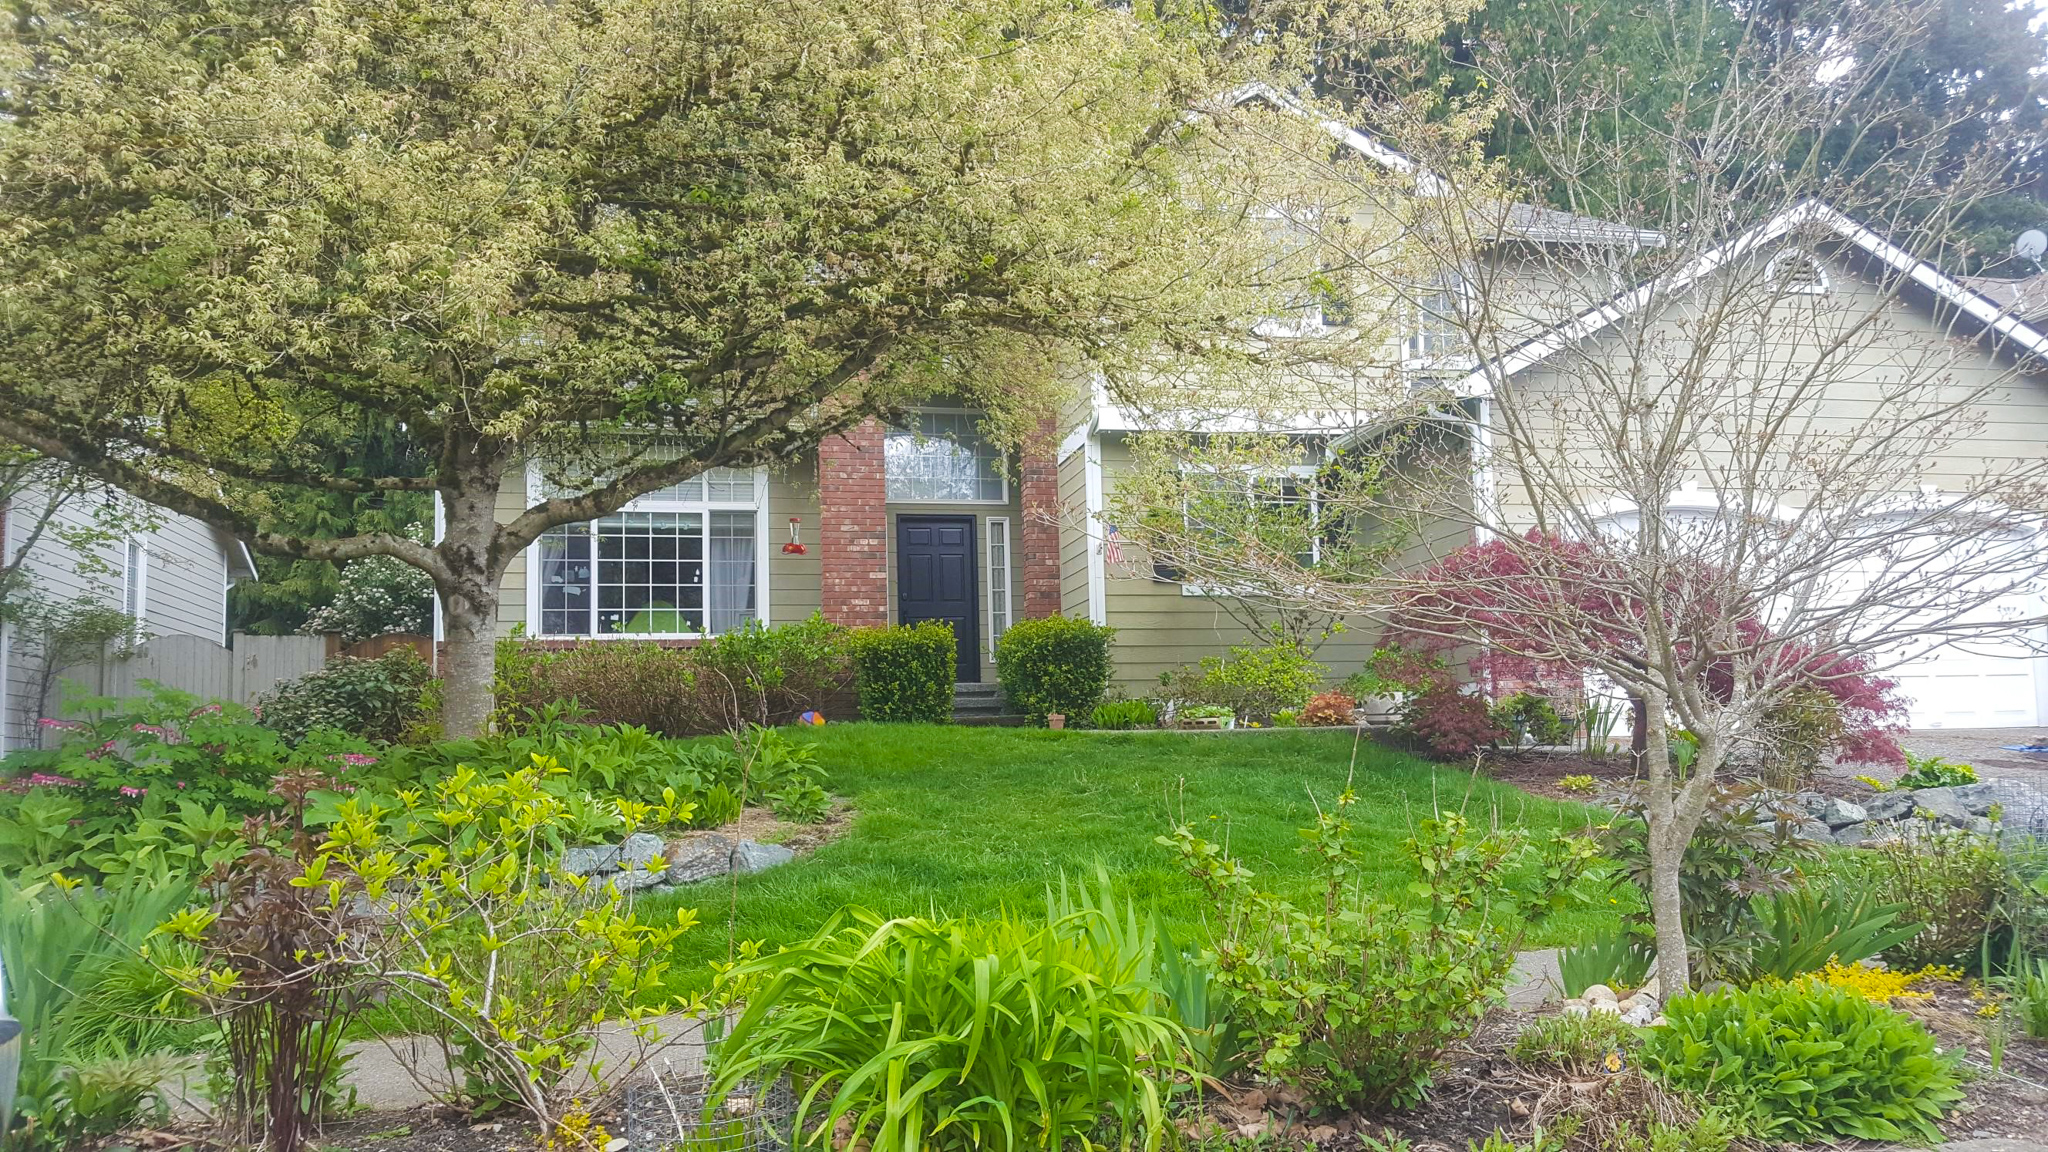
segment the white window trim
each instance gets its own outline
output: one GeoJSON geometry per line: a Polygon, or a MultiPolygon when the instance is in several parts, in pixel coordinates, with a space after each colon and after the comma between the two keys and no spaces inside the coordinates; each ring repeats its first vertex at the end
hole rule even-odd
{"type": "Polygon", "coordinates": [[[1831,291],[1831,282],[1825,264],[1812,253],[1796,248],[1787,248],[1776,253],[1766,265],[1764,273],[1765,283],[1773,293],[1782,292],[1786,295],[1800,295],[1825,296],[1831,291]],[[1804,262],[1811,267],[1815,277],[1813,281],[1789,288],[1780,286],[1780,267],[1789,260],[1804,262]]]}
{"type": "MultiPolygon", "coordinates": [[[[1002,497],[994,499],[949,499],[945,500],[901,499],[888,494],[887,458],[886,439],[900,429],[885,426],[884,433],[883,485],[885,503],[921,506],[969,505],[1000,506],[1010,504],[1009,476],[1006,457],[997,474],[1002,486],[1002,497]]],[[[917,414],[981,416],[985,414],[975,409],[956,407],[921,406],[910,411],[917,414]]]]}
{"type": "MultiPolygon", "coordinates": [[[[1331,325],[1327,320],[1327,314],[1320,302],[1305,306],[1292,316],[1266,316],[1253,325],[1253,334],[1262,338],[1293,339],[1323,336],[1348,329],[1350,324],[1331,325]]],[[[1279,221],[1293,224],[1297,219],[1320,220],[1320,210],[1311,210],[1298,217],[1278,208],[1264,206],[1254,213],[1255,218],[1264,221],[1279,221]]]]}
{"type": "MultiPolygon", "coordinates": [[[[590,634],[555,634],[541,631],[543,586],[540,577],[540,539],[525,548],[525,606],[526,638],[541,640],[603,641],[704,640],[719,634],[706,631],[678,633],[597,633],[594,624],[590,634]]],[[[771,480],[764,469],[754,469],[755,557],[755,620],[764,627],[771,625],[768,520],[771,480]]],[[[642,497],[631,500],[610,516],[629,511],[702,511],[707,517],[710,511],[743,511],[747,505],[714,503],[709,501],[687,502],[642,497]]],[[[526,500],[529,507],[540,500],[542,484],[539,461],[527,460],[525,467],[526,500]]],[[[709,620],[710,556],[705,555],[705,620],[709,620]]],[[[439,627],[439,600],[436,596],[436,626],[439,627]]]]}
{"type": "Polygon", "coordinates": [[[983,537],[988,575],[984,635],[988,637],[987,646],[989,658],[993,660],[997,641],[1001,638],[994,627],[998,597],[996,575],[998,568],[995,557],[996,527],[1001,526],[1003,557],[1000,598],[1005,631],[1015,623],[1012,578],[1014,570],[1014,543],[1010,528],[1010,518],[1005,517],[984,517],[983,537]]]}
{"type": "Polygon", "coordinates": [[[144,540],[137,535],[124,539],[122,597],[122,609],[126,611],[132,587],[135,608],[131,615],[134,628],[138,633],[146,621],[148,605],[149,554],[144,540]]]}
{"type": "MultiPolygon", "coordinates": [[[[1401,299],[1400,363],[1404,371],[1468,371],[1478,362],[1470,349],[1428,356],[1423,350],[1425,334],[1422,325],[1422,304],[1420,298],[1410,296],[1401,299]]],[[[1472,277],[1464,266],[1449,270],[1456,280],[1442,288],[1456,299],[1454,305],[1462,317],[1477,305],[1477,290],[1472,277]]],[[[1461,330],[1453,334],[1458,343],[1465,343],[1467,334],[1461,330]]]]}
{"type": "MultiPolygon", "coordinates": [[[[1322,466],[1315,464],[1299,464],[1278,468],[1264,468],[1249,470],[1246,481],[1247,495],[1249,499],[1251,485],[1261,478],[1278,477],[1306,477],[1313,479],[1321,470],[1322,466]]],[[[1185,596],[1226,598],[1237,598],[1245,594],[1240,590],[1225,586],[1183,582],[1180,593],[1185,596]]],[[[1319,532],[1311,538],[1312,566],[1321,562],[1321,537],[1319,532]]],[[[1313,515],[1320,521],[1320,494],[1311,486],[1310,503],[1313,515]]]]}

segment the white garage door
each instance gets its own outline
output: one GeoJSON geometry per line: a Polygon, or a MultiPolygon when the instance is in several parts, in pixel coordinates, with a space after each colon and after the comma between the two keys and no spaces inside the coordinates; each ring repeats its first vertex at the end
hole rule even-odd
{"type": "Polygon", "coordinates": [[[1947,646],[1886,673],[1899,681],[1901,694],[1911,701],[1911,728],[1977,728],[2034,726],[2040,722],[2036,681],[2038,658],[2022,644],[1978,639],[1947,646]]]}

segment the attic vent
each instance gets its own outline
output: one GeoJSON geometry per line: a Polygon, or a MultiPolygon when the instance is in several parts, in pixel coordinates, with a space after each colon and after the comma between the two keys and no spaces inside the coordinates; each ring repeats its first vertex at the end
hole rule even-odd
{"type": "Polygon", "coordinates": [[[1822,263],[1809,253],[1789,249],[1774,256],[1767,266],[1765,272],[1766,283],[1774,290],[1787,294],[1824,295],[1829,291],[1829,279],[1822,263]]]}

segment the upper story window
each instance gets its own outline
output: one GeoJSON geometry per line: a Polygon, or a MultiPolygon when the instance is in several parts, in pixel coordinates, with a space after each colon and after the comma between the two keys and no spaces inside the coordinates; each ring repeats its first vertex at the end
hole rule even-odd
{"type": "Polygon", "coordinates": [[[121,611],[138,626],[142,625],[147,606],[148,553],[140,538],[130,537],[124,542],[121,596],[121,611]]]}
{"type": "Polygon", "coordinates": [[[1831,287],[1825,267],[1819,260],[1809,253],[1789,248],[1775,255],[1765,267],[1765,284],[1770,291],[1793,295],[1826,295],[1831,287]]]}
{"type": "Polygon", "coordinates": [[[1466,354],[1467,346],[1463,324],[1468,303],[1469,287],[1465,277],[1455,270],[1447,269],[1411,291],[1407,311],[1407,329],[1403,336],[1403,363],[1434,363],[1466,354]]]}
{"type": "Polygon", "coordinates": [[[971,412],[920,410],[909,427],[890,428],[884,442],[884,468],[887,499],[892,502],[1001,503],[1008,501],[1002,452],[981,433],[971,412]]]}
{"type": "Polygon", "coordinates": [[[1264,211],[1258,218],[1274,256],[1265,270],[1273,285],[1286,287],[1283,312],[1260,320],[1253,331],[1266,337],[1296,337],[1317,335],[1351,325],[1353,312],[1351,293],[1340,274],[1329,269],[1328,262],[1319,258],[1316,250],[1321,241],[1314,229],[1319,216],[1313,212],[1297,217],[1277,208],[1264,211]]]}
{"type": "Polygon", "coordinates": [[[757,471],[720,468],[639,497],[616,513],[592,522],[559,526],[542,535],[531,553],[533,619],[538,635],[548,637],[695,637],[731,631],[758,617],[760,543],[764,540],[765,483],[757,471]]]}

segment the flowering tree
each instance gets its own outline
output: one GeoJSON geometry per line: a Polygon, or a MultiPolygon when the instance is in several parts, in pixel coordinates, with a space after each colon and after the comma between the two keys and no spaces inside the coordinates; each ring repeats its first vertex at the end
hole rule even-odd
{"type": "Polygon", "coordinates": [[[374,556],[349,562],[340,572],[339,587],[332,601],[314,610],[300,630],[304,634],[338,633],[348,643],[392,633],[425,633],[431,629],[433,581],[423,572],[392,557],[374,556]]]}

